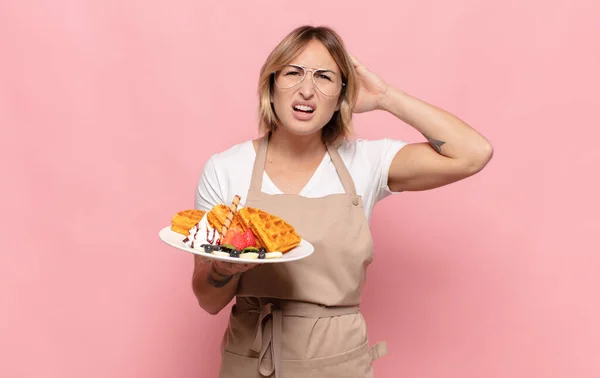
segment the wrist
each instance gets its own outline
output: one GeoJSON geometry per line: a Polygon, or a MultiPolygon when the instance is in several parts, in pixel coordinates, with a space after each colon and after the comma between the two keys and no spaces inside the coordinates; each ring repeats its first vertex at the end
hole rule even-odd
{"type": "Polygon", "coordinates": [[[388,86],[387,90],[382,95],[378,102],[378,106],[379,110],[386,111],[394,115],[398,116],[404,112],[405,102],[407,94],[395,88],[388,86]]]}

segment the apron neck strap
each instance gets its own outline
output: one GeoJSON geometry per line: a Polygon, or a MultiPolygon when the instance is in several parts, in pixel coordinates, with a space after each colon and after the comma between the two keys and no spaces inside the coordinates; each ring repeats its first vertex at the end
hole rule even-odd
{"type": "MultiPolygon", "coordinates": [[[[262,191],[262,182],[265,166],[268,142],[269,142],[270,133],[266,133],[260,140],[253,168],[250,186],[250,190],[254,192],[258,192],[262,191]]],[[[356,195],[356,191],[353,179],[352,178],[337,149],[329,145],[328,144],[327,149],[333,164],[339,176],[345,191],[348,194],[356,195]]]]}
{"type": "Polygon", "coordinates": [[[262,191],[262,182],[265,165],[268,140],[270,136],[270,132],[267,132],[259,141],[258,147],[254,164],[253,169],[250,186],[250,191],[258,193],[262,191]]]}
{"type": "Polygon", "coordinates": [[[351,176],[339,153],[337,148],[327,145],[327,147],[330,157],[343,185],[345,192],[354,196],[356,196],[356,191],[354,181],[351,176]]]}

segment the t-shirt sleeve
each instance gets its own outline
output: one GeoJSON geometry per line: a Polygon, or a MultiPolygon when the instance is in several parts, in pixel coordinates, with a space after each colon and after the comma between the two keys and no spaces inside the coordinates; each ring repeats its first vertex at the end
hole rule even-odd
{"type": "Polygon", "coordinates": [[[388,185],[388,177],[391,164],[398,151],[409,143],[408,142],[389,138],[379,139],[380,140],[363,141],[364,152],[371,165],[373,192],[373,199],[377,202],[393,194],[388,185]]]}
{"type": "Polygon", "coordinates": [[[200,210],[209,211],[218,204],[225,203],[220,185],[216,167],[212,157],[205,164],[197,185],[195,197],[195,209],[200,210]]]}

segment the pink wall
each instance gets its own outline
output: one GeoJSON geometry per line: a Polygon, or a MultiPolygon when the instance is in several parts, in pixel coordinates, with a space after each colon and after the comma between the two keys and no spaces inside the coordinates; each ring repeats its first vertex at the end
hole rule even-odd
{"type": "MultiPolygon", "coordinates": [[[[5,0],[0,3],[0,167],[3,171],[0,278],[0,377],[111,378],[215,377],[217,369],[218,344],[228,313],[208,317],[196,305],[190,287],[192,256],[164,246],[156,235],[176,210],[192,207],[195,184],[207,156],[256,134],[255,89],[258,70],[268,52],[283,35],[299,23],[328,24],[339,30],[353,53],[390,83],[456,113],[482,131],[495,145],[495,157],[484,172],[467,181],[427,193],[405,193],[382,203],[374,213],[373,227],[377,256],[371,270],[363,306],[373,340],[388,339],[390,354],[376,363],[377,377],[465,378],[600,377],[600,308],[599,185],[600,34],[597,1],[545,2],[431,1],[365,2],[332,1],[320,6],[313,2],[121,1],[5,0]]],[[[357,116],[359,136],[374,138],[387,136],[420,141],[419,135],[384,113],[357,116]]]]}

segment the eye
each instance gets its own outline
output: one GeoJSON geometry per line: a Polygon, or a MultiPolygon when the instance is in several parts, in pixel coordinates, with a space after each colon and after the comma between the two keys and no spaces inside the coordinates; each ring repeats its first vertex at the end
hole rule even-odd
{"type": "Polygon", "coordinates": [[[282,71],[282,75],[285,76],[302,76],[303,74],[303,70],[300,68],[293,66],[286,66],[282,71]]]}
{"type": "Polygon", "coordinates": [[[324,79],[329,81],[333,81],[332,78],[328,75],[324,73],[320,73],[316,76],[320,79],[324,79]]]}

